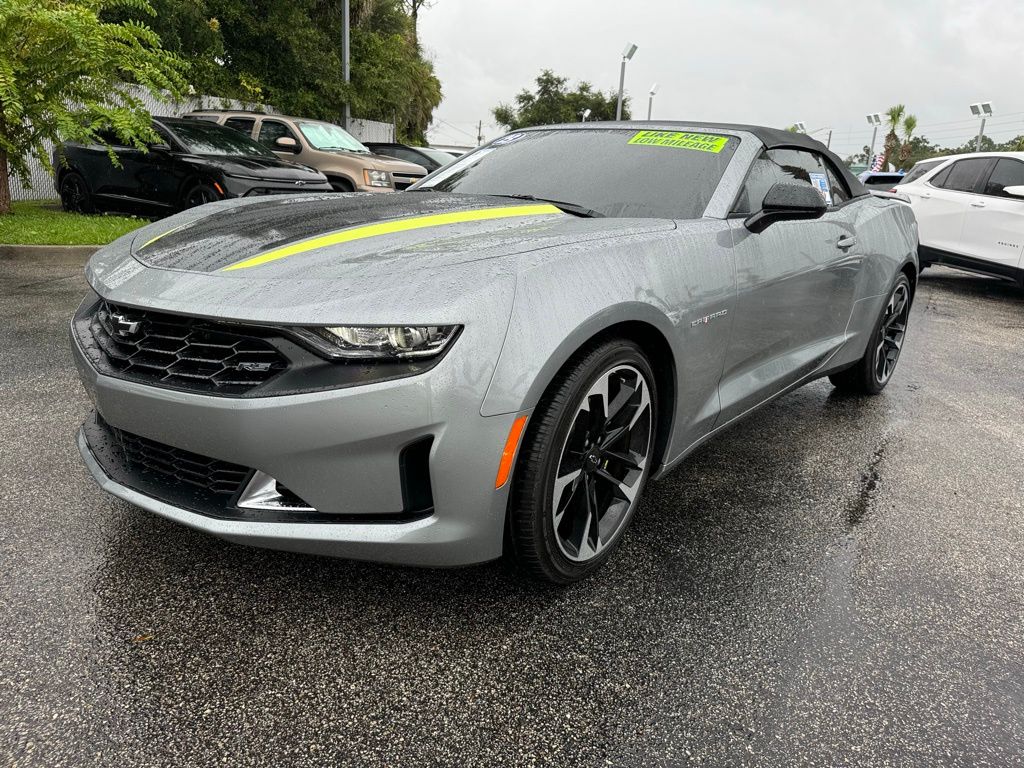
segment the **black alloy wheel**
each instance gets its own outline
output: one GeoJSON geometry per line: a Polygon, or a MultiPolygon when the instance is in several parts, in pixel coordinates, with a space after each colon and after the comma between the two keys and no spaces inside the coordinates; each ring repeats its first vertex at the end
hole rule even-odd
{"type": "Polygon", "coordinates": [[[67,212],[85,214],[94,212],[94,208],[88,188],[84,179],[77,172],[68,172],[61,179],[59,194],[63,210],[67,212]]]}
{"type": "Polygon", "coordinates": [[[557,377],[530,419],[517,465],[510,510],[510,532],[517,561],[533,576],[564,584],[583,578],[604,562],[618,544],[637,507],[640,495],[651,470],[658,402],[653,371],[644,353],[630,340],[616,339],[584,351],[557,377]]]}
{"type": "Polygon", "coordinates": [[[899,273],[877,320],[865,352],[861,359],[851,367],[829,376],[830,381],[837,389],[856,394],[879,394],[890,380],[897,366],[906,338],[912,301],[912,292],[909,280],[905,274],[899,273]]]}

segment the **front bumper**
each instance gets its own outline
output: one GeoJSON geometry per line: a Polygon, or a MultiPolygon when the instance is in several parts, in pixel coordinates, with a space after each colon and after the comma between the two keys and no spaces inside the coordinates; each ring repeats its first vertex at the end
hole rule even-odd
{"type": "Polygon", "coordinates": [[[459,383],[458,369],[466,367],[465,357],[451,353],[429,372],[403,379],[302,394],[238,399],[164,389],[98,374],[74,342],[75,363],[100,415],[112,427],[168,446],[269,474],[318,510],[317,522],[231,519],[204,514],[141,491],[109,473],[84,429],[77,440],[86,465],[103,489],[146,510],[234,542],[291,551],[420,566],[459,566],[493,559],[501,555],[508,487],[495,491],[492,485],[503,445],[516,414],[488,417],[480,416],[482,393],[459,383]],[[401,519],[404,501],[399,462],[404,447],[430,436],[429,470],[434,512],[418,519],[401,519]]]}

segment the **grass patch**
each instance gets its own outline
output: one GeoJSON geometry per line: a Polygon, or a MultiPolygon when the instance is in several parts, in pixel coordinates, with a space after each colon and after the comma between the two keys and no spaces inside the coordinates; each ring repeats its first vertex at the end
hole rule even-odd
{"type": "Polygon", "coordinates": [[[122,235],[149,223],[149,219],[108,215],[84,215],[68,213],[61,210],[56,200],[13,202],[13,213],[0,216],[0,244],[39,245],[102,245],[110,242],[122,235]]]}

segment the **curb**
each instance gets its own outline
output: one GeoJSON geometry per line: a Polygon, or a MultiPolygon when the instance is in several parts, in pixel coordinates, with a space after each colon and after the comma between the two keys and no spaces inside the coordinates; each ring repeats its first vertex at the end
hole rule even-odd
{"type": "Polygon", "coordinates": [[[94,245],[73,245],[69,246],[55,245],[20,245],[0,244],[0,258],[6,259],[54,258],[80,258],[85,259],[91,256],[102,246],[94,245]]]}

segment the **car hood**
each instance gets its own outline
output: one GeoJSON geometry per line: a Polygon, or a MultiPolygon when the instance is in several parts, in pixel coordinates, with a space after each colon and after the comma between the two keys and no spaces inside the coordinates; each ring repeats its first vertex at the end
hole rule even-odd
{"type": "Polygon", "coordinates": [[[661,237],[675,228],[674,221],[657,219],[579,218],[547,205],[495,197],[412,192],[380,195],[366,193],[245,198],[211,203],[149,225],[97,252],[87,266],[87,279],[98,293],[113,302],[196,315],[273,322],[351,321],[388,323],[398,316],[410,321],[429,314],[431,322],[467,316],[466,301],[480,301],[480,311],[496,311],[509,300],[519,270],[539,259],[584,258],[605,239],[661,237]]]}
{"type": "Polygon", "coordinates": [[[384,170],[395,173],[412,174],[426,174],[427,170],[424,166],[414,163],[383,155],[373,154],[371,156],[374,163],[380,170],[384,170]]]}
{"type": "Polygon", "coordinates": [[[317,170],[275,157],[264,157],[253,155],[204,155],[192,154],[182,158],[201,163],[207,167],[216,169],[228,175],[243,176],[255,176],[265,180],[320,182],[326,181],[325,177],[317,170]]]}
{"type": "Polygon", "coordinates": [[[204,216],[187,219],[180,223],[168,218],[162,232],[138,234],[133,243],[133,257],[150,268],[210,273],[239,278],[305,279],[311,276],[341,278],[355,267],[373,269],[383,274],[401,270],[443,267],[560,245],[673,226],[669,221],[650,219],[585,219],[563,213],[551,205],[489,196],[451,195],[432,193],[400,193],[386,196],[365,194],[269,197],[247,205],[224,205],[204,216]]]}

